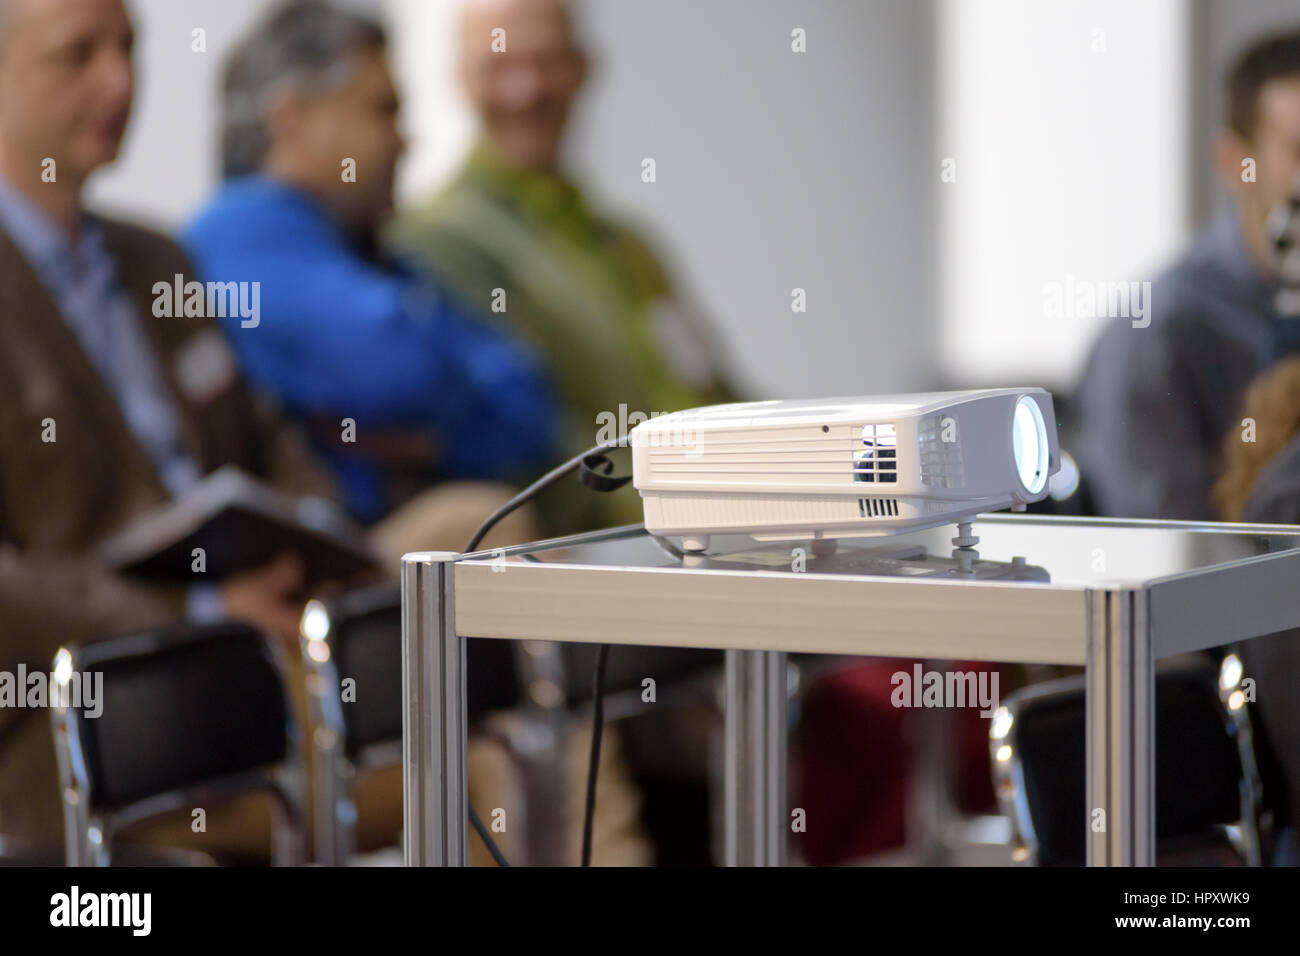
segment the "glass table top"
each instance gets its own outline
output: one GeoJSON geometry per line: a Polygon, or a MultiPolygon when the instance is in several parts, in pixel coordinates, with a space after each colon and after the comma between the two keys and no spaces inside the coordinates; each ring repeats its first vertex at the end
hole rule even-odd
{"type": "Polygon", "coordinates": [[[1041,581],[1083,587],[1134,584],[1300,546],[1300,526],[1238,524],[1064,517],[997,513],[976,517],[971,530],[978,539],[973,554],[954,548],[955,524],[892,536],[846,538],[814,544],[807,540],[761,542],[742,535],[713,536],[707,555],[683,555],[678,538],[657,538],[636,525],[477,553],[463,561],[522,560],[646,568],[700,568],[716,570],[943,578],[958,580],[1041,581]]]}

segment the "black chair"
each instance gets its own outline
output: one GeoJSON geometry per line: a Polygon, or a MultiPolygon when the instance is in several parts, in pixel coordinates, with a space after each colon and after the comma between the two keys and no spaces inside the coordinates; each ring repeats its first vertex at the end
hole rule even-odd
{"type": "MultiPolygon", "coordinates": [[[[1229,654],[1218,663],[1202,655],[1158,666],[1156,677],[1156,851],[1167,858],[1229,846],[1237,860],[1257,866],[1270,855],[1270,836],[1284,796],[1276,786],[1265,789],[1248,705],[1236,691],[1241,672],[1238,657],[1229,654]]],[[[1085,730],[1085,682],[1081,675],[1032,686],[1009,696],[991,725],[990,744],[994,781],[1001,809],[1011,822],[1014,858],[1036,866],[1083,865],[1086,859],[1085,730]]]]}
{"type": "MultiPolygon", "coordinates": [[[[400,586],[384,585],[349,593],[329,602],[310,601],[303,614],[301,648],[307,677],[316,815],[316,860],[327,865],[345,864],[355,854],[355,786],[357,775],[402,762],[402,671],[400,586]]],[[[519,739],[502,739],[517,763],[542,766],[543,772],[525,775],[546,792],[527,794],[535,829],[546,829],[545,808],[554,802],[554,780],[561,774],[558,760],[546,767],[548,748],[538,748],[536,740],[551,740],[550,758],[557,756],[555,744],[577,711],[591,704],[595,645],[468,638],[466,650],[467,716],[471,724],[492,711],[518,711],[524,718],[519,739]]],[[[658,648],[618,647],[608,658],[606,688],[608,720],[636,710],[643,678],[653,676],[660,689],[722,665],[722,652],[658,648]]]]}
{"type": "Polygon", "coordinates": [[[271,858],[274,865],[294,865],[305,861],[306,823],[299,732],[285,693],[283,662],[278,647],[255,629],[234,622],[195,628],[174,628],[59,649],[52,669],[60,692],[52,688],[54,736],[62,788],[67,864],[72,865],[107,865],[112,861],[115,837],[128,825],[181,808],[213,807],[241,793],[264,792],[272,798],[273,818],[271,858]],[[86,701],[74,694],[78,680],[95,679],[103,675],[98,717],[86,713],[86,701]]]}
{"type": "MultiPolygon", "coordinates": [[[[402,667],[400,586],[383,585],[348,593],[328,603],[309,601],[302,618],[300,643],[307,679],[316,817],[316,861],[326,865],[346,864],[355,851],[355,781],[360,773],[402,763],[402,667]]],[[[521,699],[514,649],[508,641],[470,639],[467,650],[467,708],[471,721],[488,711],[516,707],[521,699]]]]}

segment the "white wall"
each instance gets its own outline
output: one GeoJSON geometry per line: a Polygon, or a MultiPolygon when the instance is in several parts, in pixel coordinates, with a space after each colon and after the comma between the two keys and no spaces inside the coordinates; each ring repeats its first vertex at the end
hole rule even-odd
{"type": "Polygon", "coordinates": [[[940,154],[956,160],[957,182],[943,184],[940,202],[943,244],[942,365],[949,382],[961,385],[1043,384],[1050,387],[1073,386],[1098,327],[1096,321],[1048,317],[1045,301],[1047,283],[1149,281],[1189,233],[1188,100],[1185,63],[1190,6],[1183,0],[1003,0],[997,1],[941,0],[940,154]]]}
{"type": "Polygon", "coordinates": [[[475,122],[454,81],[455,27],[460,0],[383,0],[388,19],[393,26],[391,56],[404,99],[403,124],[410,146],[400,172],[398,187],[399,200],[409,200],[444,182],[456,169],[474,134],[475,122]]]}

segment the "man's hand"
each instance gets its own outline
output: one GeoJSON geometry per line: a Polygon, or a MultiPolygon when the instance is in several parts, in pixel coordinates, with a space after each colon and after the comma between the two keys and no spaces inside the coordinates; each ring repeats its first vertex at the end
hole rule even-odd
{"type": "Polygon", "coordinates": [[[225,612],[229,618],[249,623],[282,640],[289,646],[295,648],[299,637],[299,625],[304,604],[300,597],[305,581],[305,569],[300,557],[291,553],[284,553],[265,566],[229,577],[221,585],[220,591],[225,612]]]}

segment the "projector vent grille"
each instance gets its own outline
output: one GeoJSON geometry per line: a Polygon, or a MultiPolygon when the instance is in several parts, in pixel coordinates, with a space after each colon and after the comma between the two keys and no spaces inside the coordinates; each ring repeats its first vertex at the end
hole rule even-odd
{"type": "Polygon", "coordinates": [[[858,498],[859,512],[861,517],[895,517],[899,515],[898,500],[893,498],[858,498]]]}
{"type": "MultiPolygon", "coordinates": [[[[700,429],[696,435],[671,445],[671,435],[659,446],[649,442],[642,445],[648,480],[662,488],[692,489],[700,484],[725,485],[739,490],[749,486],[767,487],[776,483],[790,490],[806,489],[808,493],[831,489],[842,490],[849,477],[844,466],[855,449],[861,448],[860,425],[843,425],[824,432],[818,427],[773,428],[765,431],[700,429]]],[[[846,508],[854,509],[853,497],[845,498],[846,508]]]]}
{"type": "Polygon", "coordinates": [[[898,483],[897,427],[891,423],[877,424],[866,424],[861,427],[861,443],[853,454],[853,472],[855,481],[873,483],[898,483]]]}
{"type": "Polygon", "coordinates": [[[930,487],[946,489],[958,489],[966,487],[962,449],[958,439],[956,422],[946,415],[937,413],[921,420],[919,424],[918,443],[921,479],[924,484],[930,487]]]}

